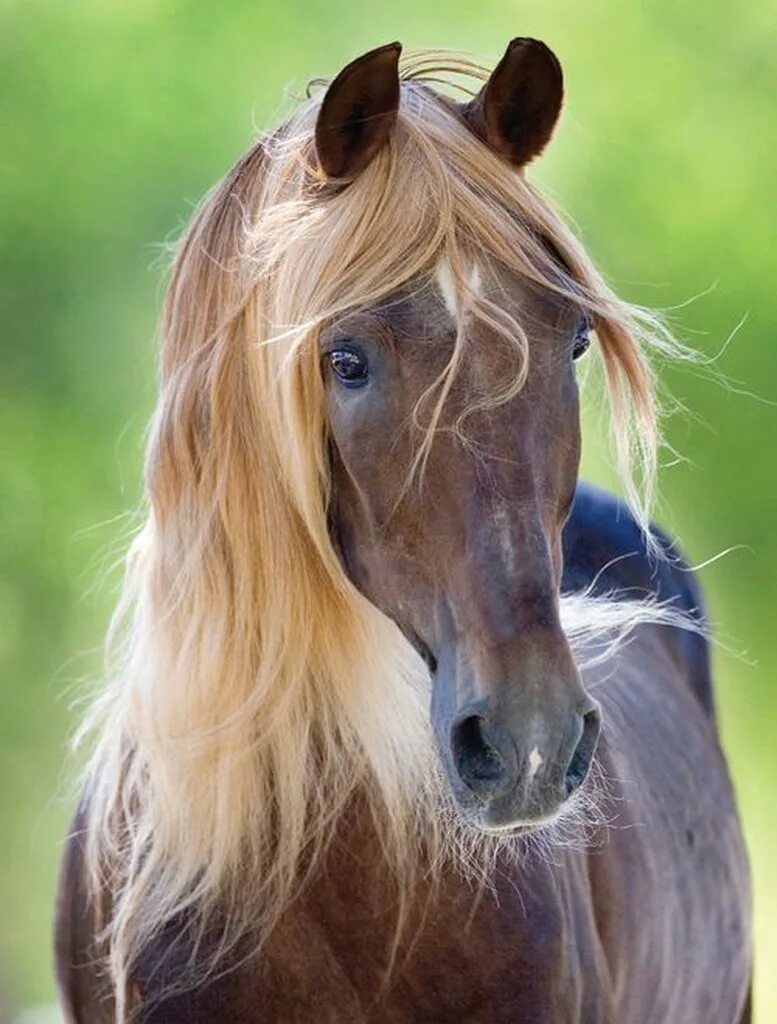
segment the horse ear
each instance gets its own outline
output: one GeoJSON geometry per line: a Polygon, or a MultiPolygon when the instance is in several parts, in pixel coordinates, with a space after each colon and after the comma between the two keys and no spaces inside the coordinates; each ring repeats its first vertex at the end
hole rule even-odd
{"type": "Polygon", "coordinates": [[[394,126],[400,98],[398,66],[401,44],[394,42],[368,52],[347,65],[331,83],[323,99],[315,130],[315,142],[319,165],[328,178],[352,179],[366,167],[380,149],[385,145],[394,126]]]}
{"type": "Polygon", "coordinates": [[[544,149],[550,139],[561,109],[563,98],[563,79],[561,67],[555,55],[545,44],[535,39],[518,37],[511,41],[504,55],[486,83],[474,99],[463,108],[463,114],[473,131],[498,153],[510,162],[521,168],[544,149]]]}

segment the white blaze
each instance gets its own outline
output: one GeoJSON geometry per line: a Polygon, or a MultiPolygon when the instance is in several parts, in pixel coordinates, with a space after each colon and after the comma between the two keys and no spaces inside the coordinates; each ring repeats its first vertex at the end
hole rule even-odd
{"type": "MultiPolygon", "coordinates": [[[[443,298],[446,308],[453,320],[457,320],[459,315],[457,296],[453,274],[448,260],[442,259],[439,263],[436,270],[436,278],[439,290],[443,298]]],[[[470,273],[469,288],[472,293],[478,294],[481,286],[480,270],[478,264],[474,262],[470,273]]]]}

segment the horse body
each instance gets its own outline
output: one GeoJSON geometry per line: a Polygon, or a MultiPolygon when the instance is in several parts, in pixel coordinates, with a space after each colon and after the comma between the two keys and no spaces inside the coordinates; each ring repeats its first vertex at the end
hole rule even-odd
{"type": "MultiPolygon", "coordinates": [[[[142,1024],[259,1024],[266,1021],[302,1022],[531,1022],[535,1024],[744,1024],[749,1020],[748,871],[729,780],[718,742],[711,703],[706,640],[674,626],[639,626],[630,644],[584,673],[586,686],[600,699],[606,726],[597,755],[607,784],[600,808],[603,821],[578,848],[528,849],[518,861],[502,853],[487,889],[448,871],[434,887],[419,883],[391,975],[386,983],[387,954],[395,925],[394,890],[381,857],[369,813],[355,801],[342,820],[326,857],[259,954],[251,952],[256,939],[249,935],[222,968],[225,972],[198,989],[164,997],[191,953],[182,924],[167,928],[141,957],[131,986],[142,1024]]],[[[648,590],[698,616],[698,595],[691,572],[676,561],[659,563],[649,557],[637,525],[624,507],[614,499],[581,484],[565,534],[565,586],[589,585],[636,594],[648,590]]],[[[92,965],[96,924],[85,894],[80,845],[84,820],[76,823],[61,878],[57,971],[69,1022],[113,1021],[113,1008],[92,965]]]]}
{"type": "Polygon", "coordinates": [[[522,169],[546,144],[562,108],[561,66],[543,43],[517,38],[475,97],[464,105],[436,93],[440,54],[398,73],[399,44],[376,49],[345,68],[324,93],[247,153],[197,212],[176,263],[165,305],[161,395],[146,462],[151,513],[133,549],[122,611],[127,615],[117,672],[91,718],[98,740],[63,867],[57,918],[57,976],[68,1021],[161,1024],[292,1022],[530,1022],[534,1024],[742,1024],[749,1019],[749,901],[747,867],[734,802],[716,731],[704,626],[696,584],[671,543],[649,525],[629,464],[637,450],[649,485],[657,442],[653,380],[643,348],[677,349],[650,315],[618,301],[522,169]],[[620,468],[633,508],[577,483],[581,442],[576,366],[594,331],[605,370],[620,468]]]}

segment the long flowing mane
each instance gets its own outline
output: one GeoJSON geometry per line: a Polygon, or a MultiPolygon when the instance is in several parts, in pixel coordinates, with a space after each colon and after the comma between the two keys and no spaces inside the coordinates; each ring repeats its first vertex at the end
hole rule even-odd
{"type": "MultiPolygon", "coordinates": [[[[105,937],[120,1006],[129,967],[151,937],[185,910],[205,929],[218,919],[222,950],[248,929],[265,937],[315,864],[343,810],[356,793],[372,811],[386,858],[400,881],[419,863],[442,863],[444,852],[464,847],[445,813],[428,714],[428,672],[394,625],[354,590],[338,560],[327,529],[328,466],[317,338],[320,328],[340,312],[377,301],[447,259],[459,288],[467,288],[462,252],[474,252],[584,304],[595,327],[611,406],[615,449],[627,494],[644,524],[654,476],[657,435],[653,382],[646,352],[672,349],[672,341],[651,316],[616,299],[546,198],[522,175],[510,169],[472,134],[440,88],[441,80],[480,81],[486,72],[464,57],[437,52],[413,55],[403,64],[400,111],[391,143],[350,186],[336,188],[316,171],[313,136],[321,94],[312,95],[281,127],[259,139],[200,205],[179,246],[163,314],[160,394],[146,456],[147,518],[128,555],[126,584],[109,637],[111,671],[84,729],[95,742],[87,773],[88,856],[95,893],[110,892],[105,937]]],[[[486,303],[478,310],[521,342],[522,328],[486,303]]],[[[462,338],[446,375],[455,374],[462,338]]]]}

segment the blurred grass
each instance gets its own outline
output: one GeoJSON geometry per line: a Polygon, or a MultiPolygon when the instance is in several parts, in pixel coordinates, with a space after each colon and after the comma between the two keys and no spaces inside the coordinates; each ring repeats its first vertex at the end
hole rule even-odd
{"type": "MultiPolygon", "coordinates": [[[[218,6],[193,0],[49,0],[0,3],[0,246],[3,373],[0,382],[0,811],[4,836],[0,856],[0,1014],[52,999],[49,932],[56,863],[70,804],[63,769],[65,739],[77,715],[70,707],[77,680],[99,672],[98,647],[112,599],[112,585],[97,586],[109,551],[120,550],[139,491],[140,445],[154,390],[154,321],[160,298],[159,243],[174,235],[200,195],[246,146],[252,133],[283,110],[285,86],[297,91],[315,74],[330,73],[364,49],[398,37],[407,47],[450,45],[496,58],[513,34],[544,37],[563,58],[569,96],[559,137],[535,173],[581,226],[584,240],[618,289],[632,300],[671,308],[706,293],[672,315],[685,339],[709,355],[718,353],[743,316],[747,318],[717,366],[738,385],[726,390],[702,373],[666,368],[665,385],[692,413],[669,421],[668,437],[686,460],[663,471],[661,519],[678,533],[697,562],[736,544],[738,549],[703,571],[711,612],[728,647],[747,652],[745,660],[717,650],[717,683],[722,724],[753,859],[756,888],[757,1021],[777,1021],[777,884],[771,856],[777,835],[774,801],[777,643],[777,480],[775,451],[777,387],[775,217],[777,10],[769,0],[676,3],[552,0],[430,3],[244,2],[218,6]]],[[[590,475],[606,479],[596,402],[589,412],[585,463],[590,475]]]]}

